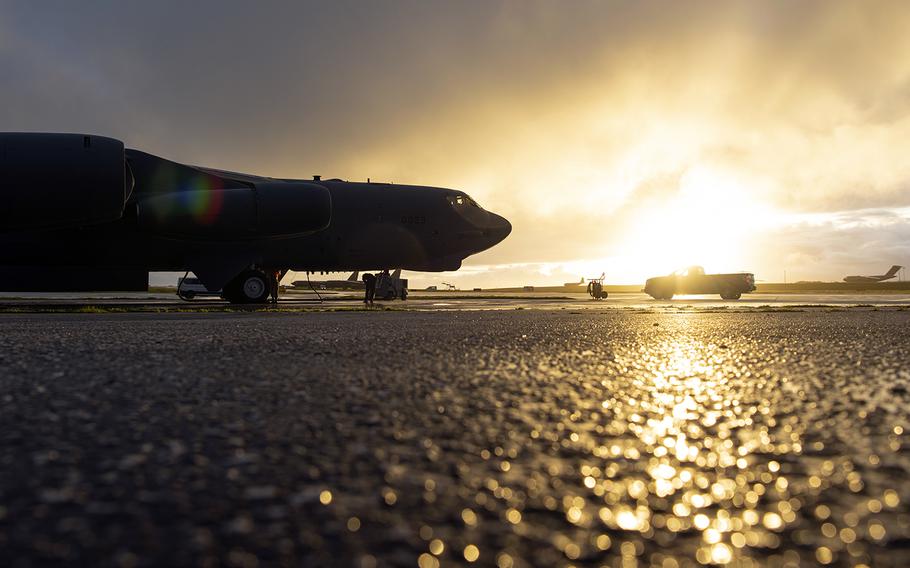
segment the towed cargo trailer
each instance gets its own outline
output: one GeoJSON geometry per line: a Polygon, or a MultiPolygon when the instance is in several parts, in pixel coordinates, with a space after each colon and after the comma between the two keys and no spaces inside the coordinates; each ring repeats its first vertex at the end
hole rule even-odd
{"type": "Polygon", "coordinates": [[[177,295],[184,300],[191,300],[195,298],[204,296],[222,298],[222,290],[209,290],[198,278],[185,276],[178,279],[177,290],[177,295]]]}
{"type": "Polygon", "coordinates": [[[648,278],[643,291],[655,299],[662,300],[671,300],[674,295],[688,295],[719,294],[724,300],[735,300],[740,299],[741,295],[755,290],[755,280],[753,273],[706,274],[701,266],[693,266],[666,276],[648,278]]]}
{"type": "Polygon", "coordinates": [[[381,300],[393,300],[395,299],[406,300],[408,296],[408,279],[400,278],[400,269],[391,274],[386,271],[377,275],[375,298],[381,300]]]}
{"type": "Polygon", "coordinates": [[[601,273],[600,277],[589,279],[587,286],[587,293],[595,300],[607,299],[608,293],[603,288],[603,284],[605,277],[605,273],[601,273]]]}

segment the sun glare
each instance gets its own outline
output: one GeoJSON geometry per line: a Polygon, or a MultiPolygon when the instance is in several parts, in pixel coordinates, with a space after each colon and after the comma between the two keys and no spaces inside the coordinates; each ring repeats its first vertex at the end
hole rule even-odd
{"type": "Polygon", "coordinates": [[[774,216],[770,208],[750,197],[758,193],[754,187],[748,187],[734,176],[703,168],[695,168],[682,177],[677,193],[663,202],[652,202],[641,208],[635,216],[622,242],[611,250],[618,251],[610,258],[614,269],[630,277],[642,278],[668,272],[690,265],[701,265],[710,271],[738,270],[749,265],[750,250],[759,232],[773,222],[774,216]]]}

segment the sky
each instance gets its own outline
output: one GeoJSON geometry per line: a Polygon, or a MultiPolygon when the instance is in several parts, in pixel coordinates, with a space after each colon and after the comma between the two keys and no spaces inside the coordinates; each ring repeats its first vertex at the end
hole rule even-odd
{"type": "Polygon", "coordinates": [[[454,274],[411,274],[412,287],[450,282],[463,287],[559,284],[605,273],[608,283],[633,283],[695,263],[711,272],[749,270],[762,281],[837,280],[848,274],[881,274],[892,264],[910,264],[910,5],[906,1],[662,2],[456,0],[281,2],[198,1],[194,2],[0,2],[0,124],[5,131],[72,131],[114,136],[132,146],[178,161],[278,177],[333,176],[459,188],[513,223],[513,234],[500,245],[471,258],[454,274]]]}

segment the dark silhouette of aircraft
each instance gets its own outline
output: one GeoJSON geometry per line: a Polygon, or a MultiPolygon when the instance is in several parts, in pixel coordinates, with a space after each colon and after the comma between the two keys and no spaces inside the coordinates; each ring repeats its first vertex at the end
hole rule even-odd
{"type": "Polygon", "coordinates": [[[146,290],[149,271],[192,271],[209,290],[222,290],[225,298],[233,302],[263,302],[268,296],[268,273],[276,271],[325,271],[378,270],[391,266],[418,271],[456,271],[466,257],[496,245],[512,231],[508,220],[483,209],[463,191],[431,187],[324,180],[317,176],[310,180],[271,178],[181,164],[124,146],[121,141],[101,136],[74,134],[0,133],[0,289],[44,290],[50,279],[56,289],[86,289],[87,283],[113,279],[146,290]]]}
{"type": "Polygon", "coordinates": [[[856,276],[848,276],[843,279],[844,282],[853,283],[857,283],[880,282],[894,278],[902,267],[898,265],[893,265],[888,271],[888,272],[882,275],[864,276],[854,275],[856,276]]]}

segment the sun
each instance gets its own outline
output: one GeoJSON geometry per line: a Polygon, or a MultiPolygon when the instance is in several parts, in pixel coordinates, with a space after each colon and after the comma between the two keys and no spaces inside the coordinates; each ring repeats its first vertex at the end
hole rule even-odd
{"type": "Polygon", "coordinates": [[[709,271],[734,271],[748,268],[752,248],[757,242],[756,236],[773,221],[774,215],[770,208],[756,199],[758,189],[729,174],[701,167],[691,169],[681,178],[678,191],[662,201],[649,203],[638,210],[628,224],[625,236],[613,250],[611,264],[630,278],[640,279],[669,272],[690,265],[702,265],[709,271]]]}

